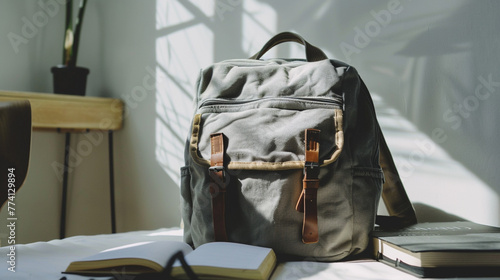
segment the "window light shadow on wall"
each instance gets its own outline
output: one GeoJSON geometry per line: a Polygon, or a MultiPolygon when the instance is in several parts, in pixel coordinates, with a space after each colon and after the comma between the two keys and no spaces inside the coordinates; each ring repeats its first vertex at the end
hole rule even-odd
{"type": "Polygon", "coordinates": [[[215,38],[214,26],[224,23],[225,17],[234,12],[242,11],[243,35],[240,49],[249,56],[258,50],[253,39],[257,36],[264,39],[275,33],[275,12],[267,6],[257,1],[167,1],[157,0],[156,5],[156,27],[158,35],[156,41],[156,55],[157,59],[156,74],[156,114],[156,159],[174,182],[179,182],[179,169],[184,163],[184,147],[193,112],[192,106],[197,76],[201,68],[205,67],[214,62],[214,42],[215,38]]]}
{"type": "MultiPolygon", "coordinates": [[[[419,7],[409,2],[401,2],[400,13],[392,15],[391,21],[372,38],[369,46],[362,50],[364,61],[360,59],[352,62],[368,70],[365,75],[375,86],[369,89],[381,92],[376,103],[380,122],[394,152],[400,173],[403,173],[403,181],[408,188],[412,202],[417,204],[426,221],[431,219],[432,212],[423,208],[436,209],[449,214],[450,218],[456,217],[496,225],[500,224],[500,193],[495,180],[497,176],[485,162],[499,161],[490,156],[498,136],[493,128],[496,124],[491,121],[494,117],[495,100],[484,85],[490,80],[497,81],[497,62],[484,54],[498,49],[498,45],[481,38],[485,23],[492,25],[499,21],[493,14],[488,12],[489,5],[473,5],[467,2],[433,3],[432,9],[419,7]],[[463,116],[456,112],[459,105],[469,110],[463,116]],[[471,14],[483,15],[482,19],[472,18],[471,14]],[[389,84],[384,86],[379,81],[389,84]]],[[[371,16],[385,7],[379,6],[370,11],[371,16]]]]}
{"type": "Polygon", "coordinates": [[[197,74],[201,68],[213,62],[213,33],[205,23],[213,13],[213,3],[209,1],[199,1],[201,5],[197,5],[194,12],[191,5],[187,7],[183,1],[164,1],[158,0],[157,5],[156,18],[158,35],[156,41],[156,54],[157,60],[156,75],[157,87],[156,98],[156,159],[174,182],[179,182],[179,168],[184,164],[184,146],[193,111],[192,104],[197,74]]]}

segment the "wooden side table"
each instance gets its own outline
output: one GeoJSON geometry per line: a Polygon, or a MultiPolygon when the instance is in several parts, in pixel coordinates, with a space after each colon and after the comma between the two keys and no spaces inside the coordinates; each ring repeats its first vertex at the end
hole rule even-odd
{"type": "Polygon", "coordinates": [[[119,99],[82,96],[75,96],[58,94],[25,92],[3,91],[0,90],[0,101],[19,100],[29,100],[31,104],[32,114],[32,124],[34,130],[51,130],[66,133],[64,164],[60,232],[60,238],[65,238],[67,188],[70,134],[76,132],[87,132],[92,130],[107,131],[108,135],[110,192],[111,222],[111,229],[112,233],[116,233],[116,215],[115,210],[114,187],[113,148],[113,131],[121,129],[123,122],[124,103],[119,99]]]}

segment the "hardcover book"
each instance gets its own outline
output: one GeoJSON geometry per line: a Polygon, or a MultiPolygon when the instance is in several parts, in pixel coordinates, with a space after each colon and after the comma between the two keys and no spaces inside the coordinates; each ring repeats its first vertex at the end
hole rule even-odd
{"type": "Polygon", "coordinates": [[[500,228],[460,221],[461,222],[427,223],[418,224],[399,230],[391,230],[375,229],[372,234],[373,244],[372,252],[374,257],[378,260],[399,269],[420,277],[452,277],[475,276],[500,276],[500,228]]]}

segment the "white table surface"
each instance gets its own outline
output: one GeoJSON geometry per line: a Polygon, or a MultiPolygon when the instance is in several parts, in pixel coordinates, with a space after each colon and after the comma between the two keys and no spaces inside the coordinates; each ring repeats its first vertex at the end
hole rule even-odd
{"type": "MultiPolygon", "coordinates": [[[[16,272],[8,271],[7,254],[10,248],[6,247],[0,248],[0,280],[58,280],[64,276],[69,280],[81,280],[90,278],[75,275],[61,275],[71,261],[111,248],[142,241],[167,240],[182,241],[182,229],[160,229],[148,231],[139,231],[124,233],[89,236],[75,236],[60,240],[54,240],[46,242],[39,242],[23,245],[16,245],[16,272]]],[[[373,260],[360,260],[356,261],[328,263],[308,262],[289,262],[279,264],[273,274],[271,279],[284,279],[288,280],[299,279],[331,280],[340,279],[350,279],[361,280],[365,279],[396,280],[420,279],[409,274],[405,273],[373,260]]],[[[500,279],[500,278],[462,278],[460,279],[500,279]]]]}

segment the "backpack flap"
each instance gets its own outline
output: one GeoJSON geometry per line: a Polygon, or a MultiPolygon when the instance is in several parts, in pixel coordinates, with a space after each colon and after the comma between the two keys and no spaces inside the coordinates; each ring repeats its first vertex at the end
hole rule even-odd
{"type": "Polygon", "coordinates": [[[320,158],[322,164],[330,164],[339,156],[343,142],[342,119],[343,98],[342,93],[331,90],[340,81],[333,65],[328,60],[312,63],[302,62],[290,63],[280,60],[271,61],[249,61],[250,67],[247,61],[227,61],[205,71],[206,75],[201,80],[206,86],[200,89],[197,114],[194,119],[192,130],[190,155],[197,163],[207,165],[210,157],[210,133],[222,132],[228,139],[227,154],[229,158],[228,169],[273,170],[302,169],[304,165],[304,130],[310,128],[322,130],[320,138],[321,145],[320,158]],[[330,81],[321,78],[328,75],[330,81]],[[210,82],[204,82],[209,77],[210,82]],[[286,76],[287,80],[282,79],[286,76]]]}

